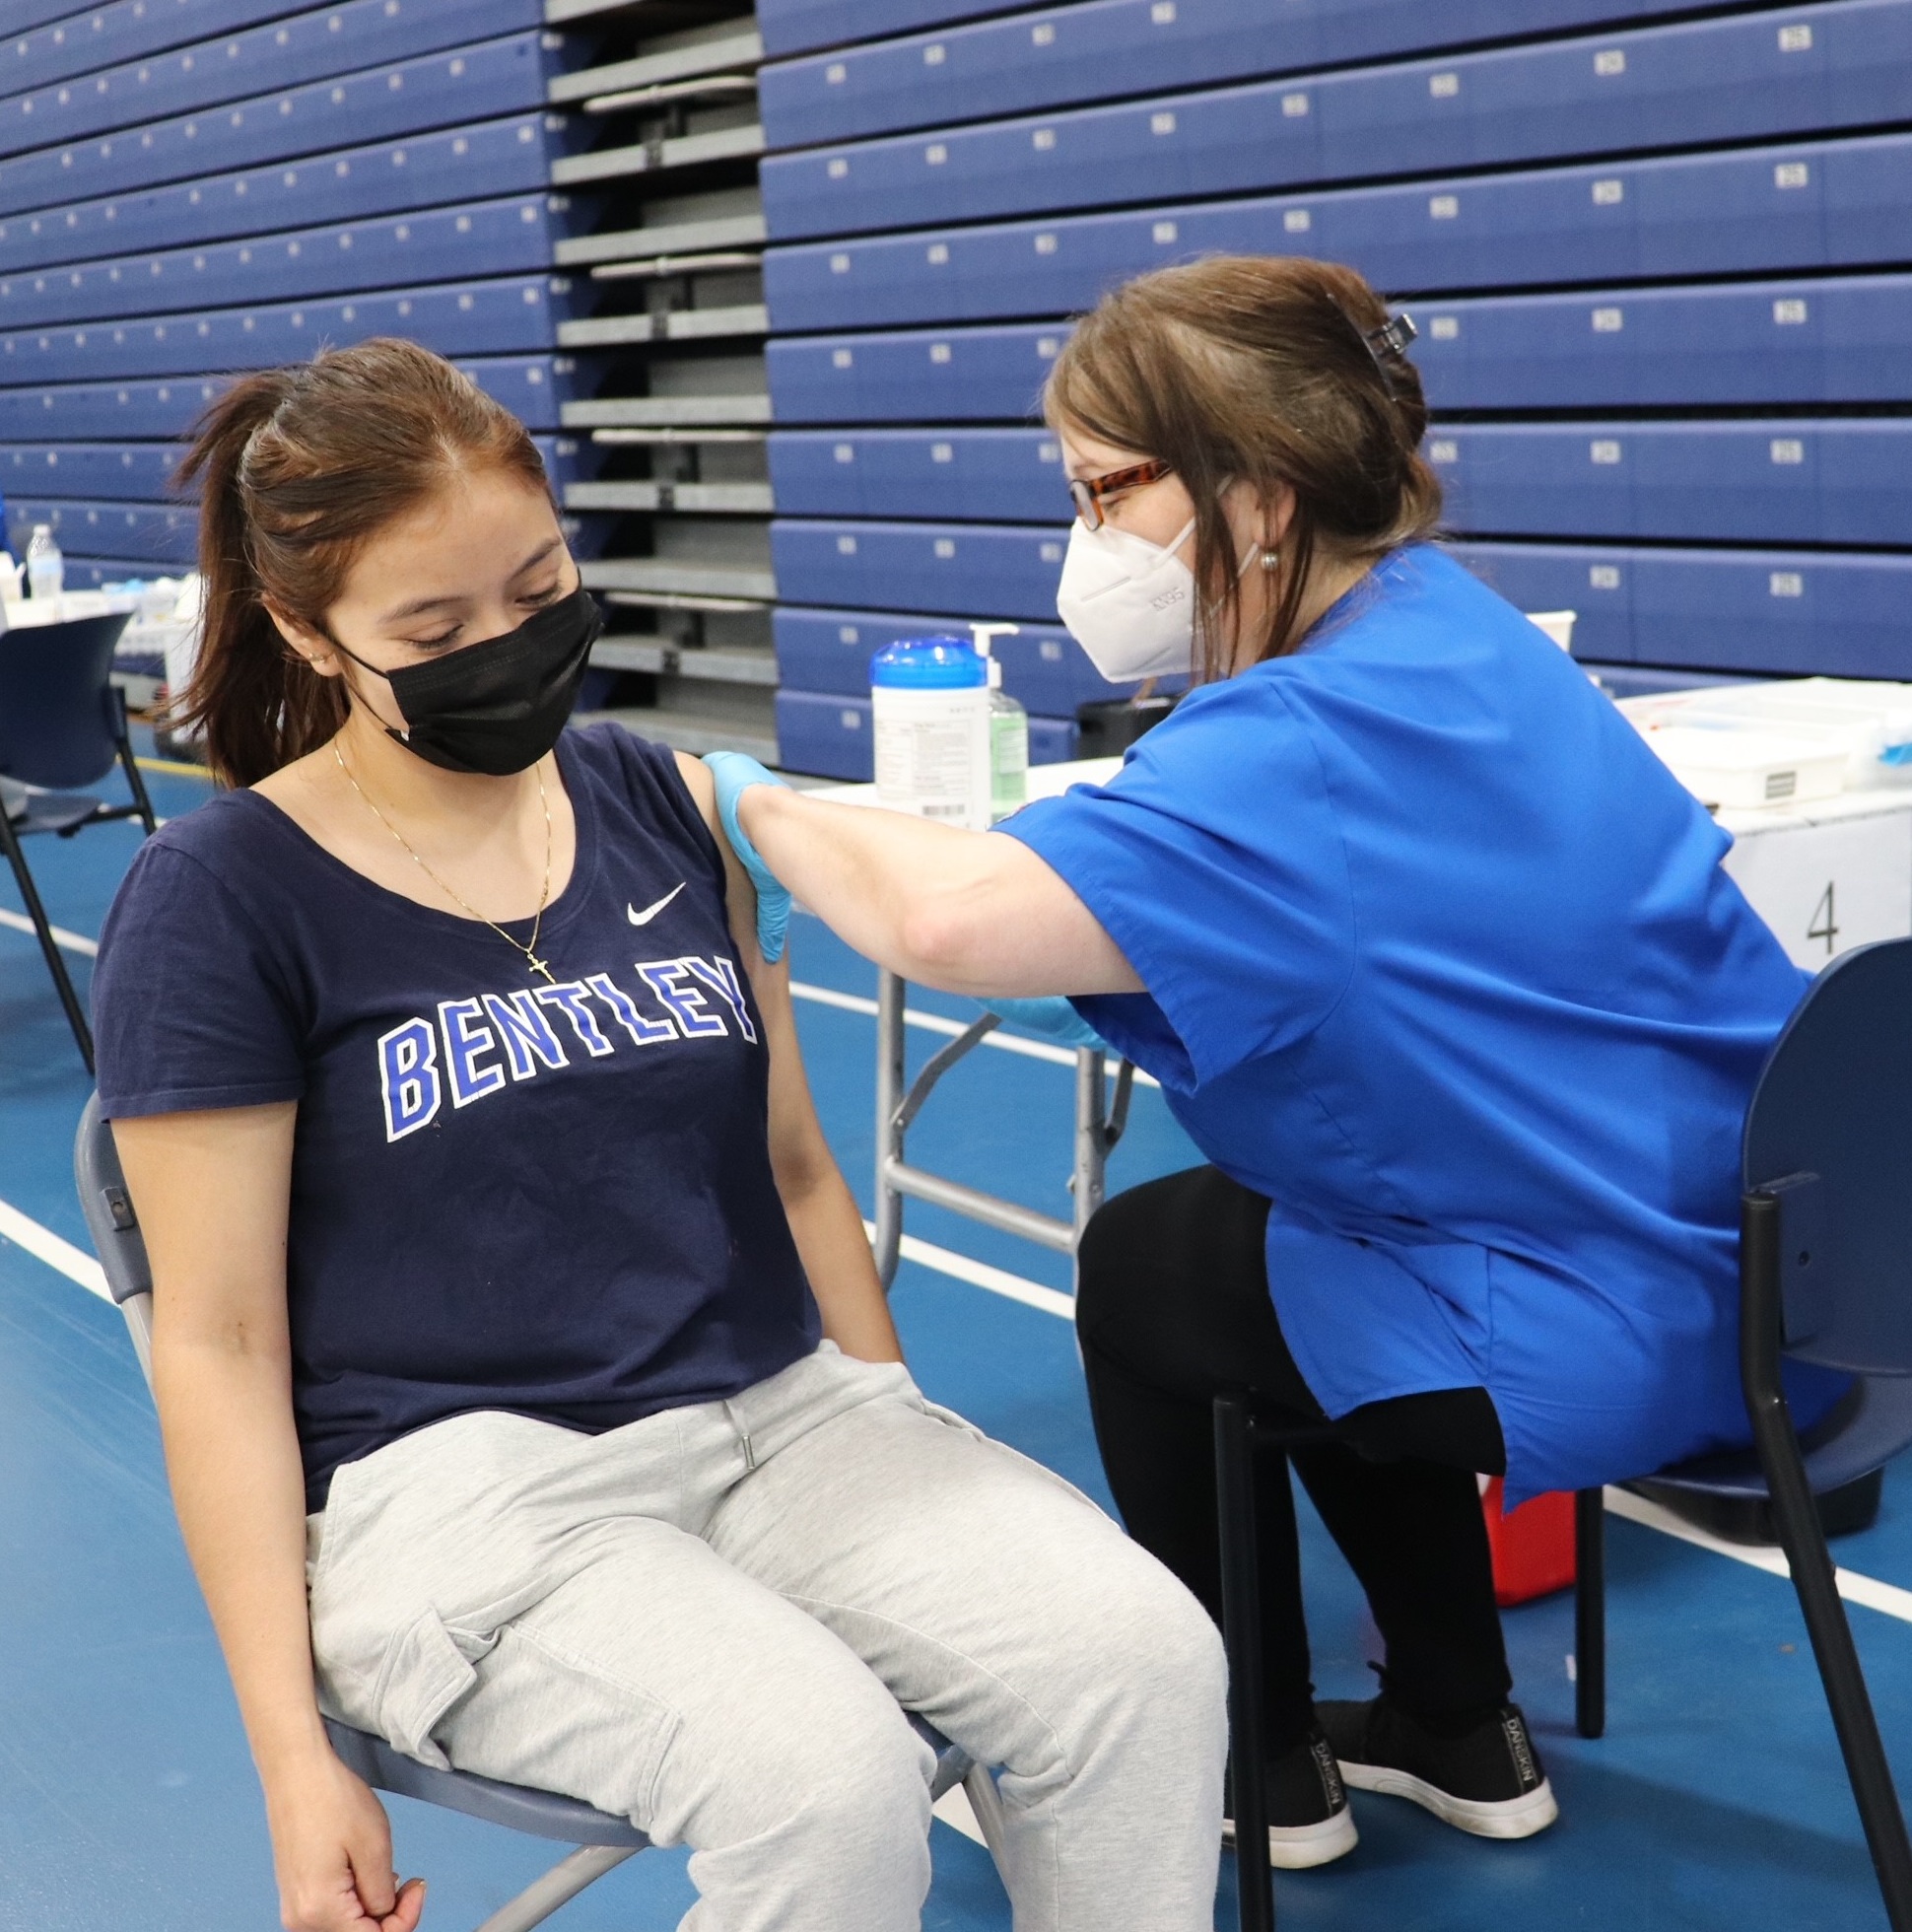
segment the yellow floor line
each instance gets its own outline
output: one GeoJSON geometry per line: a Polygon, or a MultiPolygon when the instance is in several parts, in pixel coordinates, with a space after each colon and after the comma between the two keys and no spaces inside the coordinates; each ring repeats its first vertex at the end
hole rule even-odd
{"type": "Polygon", "coordinates": [[[195,778],[210,783],[213,775],[204,766],[188,762],[169,760],[151,757],[135,757],[135,763],[142,770],[168,775],[195,778]]]}

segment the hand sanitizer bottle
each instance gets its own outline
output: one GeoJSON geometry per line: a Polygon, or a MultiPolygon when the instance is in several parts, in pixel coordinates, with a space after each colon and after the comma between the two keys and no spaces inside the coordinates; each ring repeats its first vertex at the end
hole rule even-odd
{"type": "Polygon", "coordinates": [[[975,622],[970,625],[977,654],[987,661],[990,717],[990,825],[997,824],[1027,803],[1027,775],[1029,760],[1029,733],[1027,710],[1003,690],[1002,666],[991,651],[994,636],[1020,634],[1015,624],[975,622]]]}

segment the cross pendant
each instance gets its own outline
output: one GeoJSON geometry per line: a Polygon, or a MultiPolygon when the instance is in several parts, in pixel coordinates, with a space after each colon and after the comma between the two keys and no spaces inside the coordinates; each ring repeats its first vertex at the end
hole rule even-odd
{"type": "Polygon", "coordinates": [[[555,977],[546,962],[527,951],[526,956],[528,969],[545,977],[548,983],[556,985],[555,977]]]}

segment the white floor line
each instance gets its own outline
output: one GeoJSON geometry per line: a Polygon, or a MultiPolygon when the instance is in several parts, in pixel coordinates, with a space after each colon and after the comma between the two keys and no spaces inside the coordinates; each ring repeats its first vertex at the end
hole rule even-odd
{"type": "MultiPolygon", "coordinates": [[[[1738,1545],[1721,1539],[1689,1523],[1658,1503],[1611,1485],[1604,1490],[1605,1511],[1777,1577],[1790,1579],[1790,1569],[1783,1552],[1775,1547],[1738,1545]]],[[[1847,1602],[1864,1606],[1899,1621],[1912,1622],[1912,1592],[1843,1568],[1834,1569],[1839,1595],[1847,1602]]]]}
{"type": "MultiPolygon", "coordinates": [[[[98,956],[98,942],[54,925],[50,930],[55,942],[63,948],[90,957],[98,956]]],[[[33,934],[35,930],[31,919],[22,914],[0,908],[0,926],[33,934]]]]}
{"type": "MultiPolygon", "coordinates": [[[[905,1233],[901,1241],[900,1257],[964,1282],[1072,1322],[1075,1304],[1072,1296],[905,1233]]],[[[875,1230],[872,1223],[865,1222],[865,1230],[873,1240],[875,1230]]]]}
{"type": "MultiPolygon", "coordinates": [[[[1070,1068],[1075,1066],[1075,1049],[1006,1033],[998,1028],[985,1036],[981,1045],[1070,1068]]],[[[874,1018],[879,1008],[875,1000],[793,980],[790,988],[793,998],[874,1018]]],[[[906,1024],[952,1038],[965,1031],[969,1023],[906,1006],[906,1024]]],[[[1137,1068],[1134,1077],[1136,1084],[1153,1087],[1160,1083],[1137,1068]]],[[[1112,1073],[1118,1063],[1112,1060],[1108,1064],[1112,1073]]]]}
{"type": "Polygon", "coordinates": [[[960,1783],[955,1785],[935,1802],[933,1809],[935,1817],[979,1844],[987,1844],[987,1840],[977,1821],[964,1786],[960,1783]]]}
{"type": "Polygon", "coordinates": [[[92,1293],[110,1301],[102,1268],[93,1257],[8,1204],[0,1200],[0,1237],[15,1243],[92,1293]]]}

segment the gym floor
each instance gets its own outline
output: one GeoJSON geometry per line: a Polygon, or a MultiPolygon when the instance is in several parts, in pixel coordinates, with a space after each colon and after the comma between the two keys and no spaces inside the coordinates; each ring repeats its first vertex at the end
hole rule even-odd
{"type": "MultiPolygon", "coordinates": [[[[73,1191],[69,1149],[89,1084],[9,879],[0,881],[0,1932],[137,1927],[142,1932],[255,1932],[278,1922],[262,1810],[220,1656],[172,1523],[150,1402],[117,1312],[84,1284],[86,1235],[73,1191]]],[[[1355,1794],[1362,1844],[1338,1865],[1277,1881],[1282,1925],[1300,1932],[1472,1932],[1492,1924],[1850,1932],[1885,1925],[1794,1598],[1784,1578],[1640,1523],[1609,1516],[1610,1718],[1607,1737],[1590,1745],[1572,1735],[1571,1603],[1560,1596],[1507,1614],[1517,1684],[1562,1804],[1558,1826],[1521,1845],[1472,1841],[1400,1802],[1355,1794]]],[[[916,1373],[926,1391],[1105,1499],[1064,1302],[1069,1273],[1059,1257],[914,1205],[894,1303],[916,1373]]],[[[1064,1067],[1035,1055],[982,1050],[951,1073],[911,1138],[913,1160],[1065,1215],[1072,1083],[1064,1067]]],[[[867,1212],[872,1155],[873,971],[811,920],[797,920],[792,949],[808,1067],[834,1146],[867,1212]]],[[[1834,1545],[1842,1568],[1890,1587],[1851,1614],[1887,1743],[1912,1781],[1912,1469],[1889,1470],[1879,1523],[1834,1545]]],[[[430,1877],[427,1927],[466,1932],[550,1861],[541,1843],[394,1798],[400,1869],[430,1877]]],[[[138,833],[110,825],[69,841],[33,840],[28,854],[78,979],[138,833]]],[[[1373,1637],[1357,1588],[1303,1503],[1318,1679],[1324,1695],[1366,1695],[1373,1637]]],[[[552,1921],[569,1932],[665,1932],[691,1903],[682,1852],[646,1852],[594,1887],[552,1921]]],[[[1008,1932],[1010,1910],[983,1848],[939,1822],[925,1926],[940,1932],[1008,1932]]],[[[1141,1088],[1110,1176],[1112,1191],[1195,1160],[1157,1090],[1141,1088]]],[[[203,780],[155,768],[148,777],[162,815],[185,812],[207,794],[203,780]]],[[[913,992],[917,1009],[967,1017],[967,1003],[913,992]]],[[[942,1042],[932,1029],[911,1027],[913,1065],[942,1042]]],[[[1215,1924],[1234,1926],[1233,1880],[1224,1872],[1215,1924]]]]}

